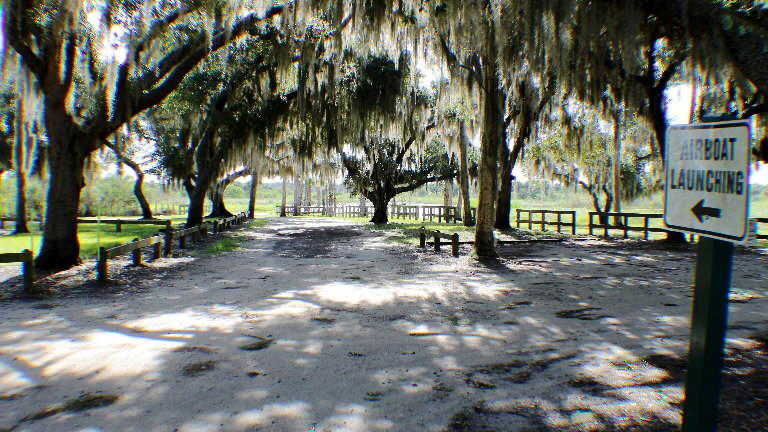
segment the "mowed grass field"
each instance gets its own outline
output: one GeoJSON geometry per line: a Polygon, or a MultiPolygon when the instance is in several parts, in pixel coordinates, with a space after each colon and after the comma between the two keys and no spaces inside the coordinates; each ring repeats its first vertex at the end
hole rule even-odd
{"type": "MultiPolygon", "coordinates": [[[[156,225],[124,225],[120,233],[115,232],[115,226],[111,224],[81,224],[78,229],[82,259],[94,258],[97,254],[99,247],[110,247],[129,242],[136,238],[144,238],[154,235],[160,227],[156,225]]],[[[584,235],[588,233],[589,213],[595,209],[584,205],[573,206],[573,204],[583,204],[570,200],[513,200],[512,204],[511,225],[516,228],[516,208],[528,209],[573,210],[577,211],[577,235],[584,235]]],[[[7,222],[5,235],[0,236],[0,253],[17,252],[27,249],[39,251],[42,235],[38,224],[32,222],[29,227],[34,231],[28,234],[8,235],[14,223],[7,222]]],[[[370,228],[390,230],[414,230],[424,226],[429,229],[451,233],[456,232],[462,233],[462,238],[471,234],[474,229],[460,224],[440,224],[433,222],[411,219],[391,219],[388,225],[370,228]]],[[[659,196],[623,206],[624,212],[663,214],[662,202],[659,196]]],[[[759,197],[750,202],[750,217],[768,217],[768,197],[759,197]]],[[[277,215],[276,206],[280,204],[266,197],[259,200],[256,209],[257,216],[273,216],[277,215]]],[[[433,205],[442,203],[441,197],[435,195],[423,200],[416,196],[400,197],[399,203],[433,205]]],[[[228,209],[234,213],[247,210],[247,199],[233,199],[227,201],[228,209]]],[[[185,215],[159,216],[160,219],[172,219],[174,226],[182,225],[185,219],[185,215]]],[[[652,219],[650,226],[662,228],[664,222],[660,219],[652,219]]],[[[121,216],[103,216],[102,219],[111,218],[136,219],[139,217],[121,216]]],[[[345,218],[363,223],[367,222],[370,218],[345,218]]],[[[651,239],[659,239],[665,236],[660,233],[651,233],[651,239]]],[[[768,232],[768,224],[762,224],[759,228],[761,233],[768,232]]],[[[630,238],[642,238],[642,232],[632,232],[630,238]]],[[[642,219],[633,219],[630,224],[642,226],[642,219]]],[[[768,241],[760,240],[758,246],[764,248],[768,247],[768,241]]],[[[411,243],[417,241],[406,236],[401,241],[411,243]]],[[[621,231],[611,231],[612,236],[621,236],[621,231]]],[[[520,228],[527,229],[529,224],[523,223],[520,228]]],[[[533,231],[538,232],[541,228],[534,225],[533,231]]],[[[554,217],[549,215],[548,220],[555,221],[554,217]]],[[[568,228],[564,226],[563,231],[569,233],[568,228]]],[[[551,231],[555,228],[550,226],[547,230],[551,231]]],[[[356,204],[350,201],[344,204],[356,204]]],[[[287,201],[292,205],[292,198],[287,201]]]]}

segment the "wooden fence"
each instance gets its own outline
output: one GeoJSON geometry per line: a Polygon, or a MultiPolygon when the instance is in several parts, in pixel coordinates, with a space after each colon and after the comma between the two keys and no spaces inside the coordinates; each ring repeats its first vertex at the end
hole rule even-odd
{"type": "Polygon", "coordinates": [[[162,247],[164,239],[161,235],[151,237],[142,239],[135,238],[133,242],[121,245],[111,248],[100,247],[97,265],[97,275],[99,282],[104,282],[108,280],[108,260],[128,253],[132,253],[133,264],[139,266],[142,262],[142,250],[144,247],[153,246],[154,254],[153,259],[160,259],[162,247]]]}
{"type": "Polygon", "coordinates": [[[27,249],[26,249],[19,253],[0,253],[0,263],[14,263],[18,262],[22,263],[23,284],[24,288],[27,293],[34,293],[34,275],[33,256],[33,252],[27,249]]]}
{"type": "Polygon", "coordinates": [[[757,239],[768,240],[768,229],[764,230],[760,230],[760,225],[762,224],[766,224],[766,228],[768,228],[768,218],[751,218],[756,222],[757,226],[757,233],[755,237],[757,239]],[[765,234],[761,234],[761,232],[765,232],[765,234]]]}
{"type": "MultiPolygon", "coordinates": [[[[16,224],[16,218],[14,217],[0,217],[0,229],[5,229],[5,224],[6,222],[10,222],[14,223],[14,228],[16,224]]],[[[28,220],[27,223],[30,224],[39,224],[42,228],[42,224],[40,221],[34,220],[28,220]]]]}
{"type": "Polygon", "coordinates": [[[589,212],[589,234],[593,236],[594,230],[603,230],[603,234],[606,239],[609,235],[609,230],[619,230],[623,232],[623,238],[628,239],[630,231],[639,232],[643,232],[645,241],[649,239],[649,233],[653,232],[660,233],[666,233],[667,229],[656,227],[651,227],[649,222],[653,219],[663,219],[663,214],[632,213],[616,212],[589,212]],[[643,226],[632,226],[629,220],[643,218],[643,226]],[[600,216],[604,216],[606,220],[605,224],[600,223],[600,216]],[[611,223],[612,220],[620,219],[620,223],[611,223]],[[594,217],[598,217],[598,223],[594,222],[594,217]]]}
{"type": "MultiPolygon", "coordinates": [[[[97,265],[98,281],[103,282],[108,281],[108,260],[125,254],[132,253],[133,265],[140,265],[142,261],[142,248],[153,246],[153,259],[159,259],[162,255],[171,256],[173,241],[178,240],[178,247],[182,249],[187,247],[187,239],[191,238],[193,242],[199,241],[208,234],[210,221],[200,225],[184,229],[174,230],[169,226],[160,231],[159,235],[143,239],[136,239],[132,242],[107,249],[102,246],[99,250],[99,255],[97,265]]],[[[220,233],[246,221],[247,217],[245,213],[240,213],[231,217],[213,221],[213,233],[220,233]]]]}
{"type": "Polygon", "coordinates": [[[450,244],[452,248],[452,256],[457,257],[459,256],[459,236],[457,233],[451,234],[443,233],[439,231],[426,230],[423,226],[419,231],[420,247],[425,248],[427,241],[427,237],[433,238],[434,248],[434,252],[439,252],[441,244],[450,244]],[[450,243],[439,241],[442,239],[450,240],[450,243]]]}
{"type": "Polygon", "coordinates": [[[390,208],[390,218],[395,219],[413,219],[418,220],[420,213],[420,206],[410,205],[391,205],[390,208]]]}
{"type": "Polygon", "coordinates": [[[528,223],[528,230],[532,230],[534,225],[539,225],[542,231],[547,231],[547,226],[555,226],[558,233],[561,233],[563,227],[570,227],[571,234],[576,235],[576,211],[537,210],[525,209],[516,209],[516,222],[517,228],[520,228],[522,223],[528,223]],[[556,221],[551,221],[547,219],[548,214],[556,216],[556,221]],[[563,216],[569,217],[571,222],[563,221],[563,216]],[[521,215],[527,215],[527,219],[523,219],[521,215]],[[539,219],[534,218],[535,215],[540,215],[539,219]]]}
{"type": "MultiPolygon", "coordinates": [[[[426,220],[433,221],[433,218],[437,218],[439,224],[444,221],[447,223],[456,223],[460,220],[461,210],[457,207],[450,206],[448,207],[434,205],[436,206],[421,206],[422,210],[422,221],[426,220]]],[[[476,220],[476,208],[471,208],[472,218],[476,220]]]]}
{"type": "MultiPolygon", "coordinates": [[[[326,207],[318,206],[286,206],[285,211],[287,215],[326,215],[327,211],[326,207]]],[[[280,206],[277,206],[277,211],[279,215],[280,212],[280,206]]]]}
{"type": "Polygon", "coordinates": [[[158,220],[136,219],[77,219],[78,224],[114,224],[116,227],[114,232],[122,232],[122,225],[159,225],[163,226],[167,229],[171,227],[172,221],[170,220],[158,220]]]}

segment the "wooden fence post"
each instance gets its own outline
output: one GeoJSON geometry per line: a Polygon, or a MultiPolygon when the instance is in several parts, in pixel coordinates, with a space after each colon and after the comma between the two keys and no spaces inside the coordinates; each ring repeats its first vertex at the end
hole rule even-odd
{"type": "Polygon", "coordinates": [[[97,266],[97,275],[98,281],[102,283],[108,281],[108,259],[106,249],[105,247],[99,247],[99,254],[97,266]]]}
{"type": "Polygon", "coordinates": [[[459,256],[459,237],[458,233],[454,233],[452,236],[452,254],[455,258],[459,256]]]}
{"type": "Polygon", "coordinates": [[[572,218],[571,223],[572,221],[571,231],[572,229],[572,235],[575,235],[576,233],[576,213],[577,212],[573,211],[571,213],[572,218]]]}
{"type": "Polygon", "coordinates": [[[168,228],[165,230],[164,253],[166,257],[170,257],[172,254],[173,231],[173,229],[169,228],[168,228]]]}
{"type": "Polygon", "coordinates": [[[609,223],[610,218],[607,214],[604,219],[605,219],[603,227],[604,227],[604,238],[609,238],[609,229],[610,221],[609,223]]]}
{"type": "Polygon", "coordinates": [[[153,260],[157,260],[161,258],[162,250],[162,242],[158,242],[153,245],[153,260]]]}
{"type": "Polygon", "coordinates": [[[561,213],[558,212],[557,215],[557,232],[560,233],[561,233],[561,213]]]}
{"type": "Polygon", "coordinates": [[[425,248],[426,246],[426,234],[424,230],[424,228],[422,228],[422,230],[420,234],[419,233],[420,241],[420,246],[421,248],[425,248]]]}
{"type": "Polygon", "coordinates": [[[118,220],[116,223],[116,231],[114,232],[122,232],[122,223],[118,220]]]}
{"type": "Polygon", "coordinates": [[[629,220],[628,216],[625,215],[623,218],[623,226],[624,224],[623,237],[624,239],[628,239],[628,220],[629,220]]]}
{"type": "Polygon", "coordinates": [[[644,218],[644,240],[648,240],[649,236],[649,219],[646,215],[644,218]]]}
{"type": "Polygon", "coordinates": [[[434,240],[434,250],[435,252],[439,252],[440,250],[440,239],[439,235],[440,231],[435,231],[434,240]]]}
{"type": "Polygon", "coordinates": [[[532,214],[533,215],[532,211],[529,210],[527,211],[528,215],[528,228],[531,232],[533,228],[532,214]]]}
{"type": "Polygon", "coordinates": [[[520,215],[521,211],[518,207],[518,209],[516,209],[516,226],[519,230],[520,226],[520,215]]]}
{"type": "MultiPolygon", "coordinates": [[[[141,248],[137,248],[132,251],[133,264],[134,266],[138,266],[142,264],[142,250],[141,248]]],[[[134,237],[133,242],[135,242],[139,241],[139,239],[134,237]]]]}
{"type": "Polygon", "coordinates": [[[33,256],[33,252],[27,249],[26,249],[21,252],[24,254],[22,265],[23,278],[23,282],[24,288],[27,293],[32,293],[34,290],[34,273],[33,256]]]}
{"type": "Polygon", "coordinates": [[[593,218],[594,214],[593,212],[589,212],[589,222],[588,231],[590,236],[594,235],[593,234],[593,218]]]}

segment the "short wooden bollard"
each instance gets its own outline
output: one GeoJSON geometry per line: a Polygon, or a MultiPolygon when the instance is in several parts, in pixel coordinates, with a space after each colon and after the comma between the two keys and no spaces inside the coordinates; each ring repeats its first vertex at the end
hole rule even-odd
{"type": "Polygon", "coordinates": [[[459,235],[455,232],[452,236],[452,254],[455,258],[459,256],[459,235]]]}
{"type": "Polygon", "coordinates": [[[179,235],[179,248],[182,249],[186,248],[186,235],[183,234],[179,235]]]}
{"type": "Polygon", "coordinates": [[[214,220],[213,223],[212,233],[215,234],[219,232],[219,222],[216,220],[214,220]]]}
{"type": "Polygon", "coordinates": [[[23,282],[24,288],[27,293],[32,293],[34,290],[34,269],[33,252],[27,249],[22,251],[24,261],[22,262],[23,282]]]}
{"type": "MultiPolygon", "coordinates": [[[[132,257],[133,265],[136,266],[140,266],[142,263],[142,252],[141,248],[137,248],[132,251],[132,257]]],[[[135,242],[139,241],[139,239],[134,237],[133,242],[135,242]]]]}
{"type": "Polygon", "coordinates": [[[170,257],[172,253],[173,231],[170,227],[165,230],[164,254],[166,257],[170,257]]]}
{"type": "Polygon", "coordinates": [[[99,253],[97,267],[97,277],[99,282],[106,282],[108,278],[108,259],[106,249],[105,247],[99,247],[99,253]]]}
{"type": "Polygon", "coordinates": [[[440,239],[439,235],[440,231],[435,231],[434,242],[434,250],[435,252],[439,252],[440,250],[440,239]]]}
{"type": "Polygon", "coordinates": [[[426,235],[423,231],[419,234],[420,240],[420,246],[421,248],[425,248],[426,246],[426,235]]]}
{"type": "Polygon", "coordinates": [[[160,242],[153,244],[153,260],[157,260],[161,258],[162,254],[162,248],[163,244],[160,242]]]}

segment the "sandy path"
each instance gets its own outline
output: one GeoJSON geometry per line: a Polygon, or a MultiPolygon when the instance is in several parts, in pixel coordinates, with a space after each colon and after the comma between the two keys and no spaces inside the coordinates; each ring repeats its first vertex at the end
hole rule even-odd
{"type": "MultiPolygon", "coordinates": [[[[384,236],[338,220],[276,218],[270,226],[245,234],[251,237],[241,250],[179,264],[174,268],[155,269],[153,280],[117,284],[99,296],[72,295],[44,302],[7,301],[0,304],[0,430],[17,427],[16,431],[362,431],[479,430],[480,426],[502,430],[544,430],[543,426],[589,430],[600,425],[623,426],[647,419],[672,422],[679,421],[680,384],[664,382],[665,371],[643,360],[652,354],[674,356],[686,351],[692,253],[628,247],[624,243],[582,242],[521,245],[514,258],[483,266],[466,257],[450,258],[387,242],[384,236]],[[81,395],[99,393],[120,396],[112,406],[19,422],[22,418],[81,395]],[[246,351],[240,347],[265,340],[263,349],[246,351]]],[[[742,254],[735,261],[729,346],[746,348],[755,343],[746,337],[768,326],[768,283],[764,271],[768,260],[764,255],[742,254]]]]}

